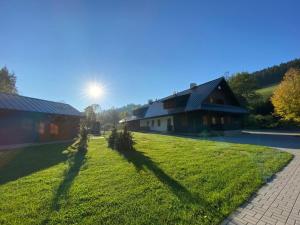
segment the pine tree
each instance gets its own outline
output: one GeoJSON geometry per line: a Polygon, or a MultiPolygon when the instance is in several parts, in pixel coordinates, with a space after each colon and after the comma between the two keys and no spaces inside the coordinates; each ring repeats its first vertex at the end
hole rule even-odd
{"type": "Polygon", "coordinates": [[[108,139],[108,147],[113,149],[117,149],[116,148],[117,143],[118,135],[116,127],[113,127],[112,131],[108,139]]]}

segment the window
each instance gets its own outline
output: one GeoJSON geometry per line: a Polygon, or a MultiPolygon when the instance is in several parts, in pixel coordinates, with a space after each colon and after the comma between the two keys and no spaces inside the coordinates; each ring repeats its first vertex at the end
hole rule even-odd
{"type": "Polygon", "coordinates": [[[173,98],[172,100],[165,101],[164,104],[164,108],[166,109],[175,108],[176,106],[176,102],[173,98]]]}
{"type": "Polygon", "coordinates": [[[210,103],[214,103],[214,100],[211,96],[210,99],[210,103]]]}
{"type": "Polygon", "coordinates": [[[224,104],[224,100],[222,99],[217,99],[216,102],[216,104],[222,104],[223,105],[224,104]]]}
{"type": "Polygon", "coordinates": [[[225,122],[225,118],[223,117],[221,117],[221,124],[223,124],[224,126],[225,122]]]}
{"type": "Polygon", "coordinates": [[[209,120],[208,116],[203,116],[203,125],[208,125],[208,120],[209,120]]]}
{"type": "Polygon", "coordinates": [[[172,121],[171,118],[168,118],[167,121],[167,129],[168,131],[172,131],[173,129],[172,125],[172,121]]]}
{"type": "Polygon", "coordinates": [[[160,119],[158,119],[157,122],[157,126],[160,127],[161,123],[160,124],[160,119]]]}
{"type": "Polygon", "coordinates": [[[149,127],[150,123],[151,122],[147,121],[147,127],[149,127]]]}
{"type": "Polygon", "coordinates": [[[40,122],[38,126],[38,130],[39,134],[44,134],[45,132],[45,124],[42,122],[40,122]]]}
{"type": "Polygon", "coordinates": [[[51,123],[50,126],[50,134],[53,135],[58,135],[59,131],[58,129],[58,125],[57,125],[53,123],[51,123]]]}
{"type": "Polygon", "coordinates": [[[216,125],[217,121],[216,122],[216,117],[212,117],[212,124],[215,125],[216,125]]]}
{"type": "Polygon", "coordinates": [[[154,124],[154,120],[151,121],[151,125],[153,128],[154,124]]]}

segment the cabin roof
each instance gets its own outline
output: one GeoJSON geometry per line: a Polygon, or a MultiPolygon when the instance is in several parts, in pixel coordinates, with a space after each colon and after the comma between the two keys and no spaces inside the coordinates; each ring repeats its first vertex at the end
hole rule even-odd
{"type": "Polygon", "coordinates": [[[216,79],[196,86],[185,90],[155,101],[147,106],[148,107],[144,116],[134,116],[126,119],[126,121],[130,121],[134,120],[164,116],[179,113],[192,111],[199,110],[218,111],[234,113],[247,113],[247,110],[239,106],[224,105],[212,104],[203,104],[204,100],[211,94],[213,90],[215,90],[221,82],[226,82],[225,77],[221,77],[216,79]],[[185,95],[189,96],[185,107],[180,107],[169,109],[163,108],[164,102],[185,95]]]}
{"type": "Polygon", "coordinates": [[[68,104],[57,102],[28,97],[12,94],[0,93],[0,109],[11,110],[42,113],[62,115],[75,116],[81,117],[82,116],[80,112],[76,109],[70,105],[68,104]]]}

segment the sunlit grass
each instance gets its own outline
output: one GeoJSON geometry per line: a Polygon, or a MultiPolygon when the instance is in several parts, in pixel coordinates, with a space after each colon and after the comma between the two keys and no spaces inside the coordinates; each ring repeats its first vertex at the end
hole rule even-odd
{"type": "Polygon", "coordinates": [[[88,153],[80,153],[70,147],[68,151],[65,145],[56,145],[36,147],[4,154],[0,152],[0,189],[0,224],[174,224],[217,224],[227,215],[242,203],[274,173],[283,167],[291,158],[290,154],[267,148],[250,145],[242,145],[191,139],[161,135],[134,133],[137,142],[135,152],[124,154],[108,149],[104,138],[90,139],[88,153]]]}

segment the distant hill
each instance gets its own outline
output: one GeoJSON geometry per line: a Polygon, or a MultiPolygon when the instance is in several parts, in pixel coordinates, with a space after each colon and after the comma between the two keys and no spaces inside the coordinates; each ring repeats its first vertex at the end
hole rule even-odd
{"type": "Polygon", "coordinates": [[[132,104],[128,104],[122,107],[116,108],[116,111],[120,113],[127,113],[127,115],[131,115],[132,111],[137,108],[141,106],[142,105],[136,104],[130,103],[132,104]]]}
{"type": "Polygon", "coordinates": [[[130,103],[132,104],[128,104],[119,108],[116,108],[116,110],[119,114],[121,119],[122,119],[127,116],[131,116],[132,115],[132,111],[142,106],[143,105],[136,104],[130,103]]]}
{"type": "Polygon", "coordinates": [[[256,90],[257,93],[262,95],[265,100],[266,98],[266,100],[270,98],[272,95],[275,89],[278,85],[276,83],[275,85],[267,86],[269,87],[261,88],[256,90]]]}
{"type": "Polygon", "coordinates": [[[262,70],[251,73],[255,78],[258,88],[262,88],[272,86],[281,82],[285,73],[291,68],[300,68],[300,58],[284,63],[279,64],[281,65],[276,65],[262,70]]]}

